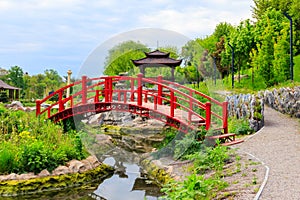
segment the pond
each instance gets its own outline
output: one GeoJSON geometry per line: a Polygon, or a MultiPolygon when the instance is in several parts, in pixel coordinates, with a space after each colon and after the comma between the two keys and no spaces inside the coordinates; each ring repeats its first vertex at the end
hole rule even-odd
{"type": "Polygon", "coordinates": [[[138,164],[138,154],[126,151],[117,147],[108,154],[96,156],[105,163],[112,166],[116,169],[114,174],[103,181],[98,180],[92,183],[87,184],[82,187],[76,188],[70,188],[58,191],[49,191],[38,194],[34,194],[30,195],[13,197],[0,197],[0,200],[35,200],[39,199],[48,200],[90,200],[94,199],[101,200],[149,200],[156,200],[160,196],[162,196],[160,189],[154,182],[155,181],[149,179],[138,164]]]}

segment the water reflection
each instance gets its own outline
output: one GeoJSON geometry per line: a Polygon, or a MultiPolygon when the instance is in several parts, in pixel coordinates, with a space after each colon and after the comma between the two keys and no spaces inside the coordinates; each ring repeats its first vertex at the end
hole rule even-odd
{"type": "MultiPolygon", "coordinates": [[[[108,200],[141,200],[145,199],[152,200],[156,200],[161,195],[159,187],[158,187],[149,180],[141,173],[140,168],[137,164],[131,163],[127,161],[121,161],[112,157],[107,157],[103,162],[112,166],[116,167],[116,172],[111,178],[107,179],[101,184],[99,186],[90,196],[95,199],[108,200]]],[[[124,155],[120,157],[125,158],[124,155]]]]}

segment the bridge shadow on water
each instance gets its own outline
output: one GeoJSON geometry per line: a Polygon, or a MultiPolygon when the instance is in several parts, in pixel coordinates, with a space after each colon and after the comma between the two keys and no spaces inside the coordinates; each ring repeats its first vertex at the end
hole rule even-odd
{"type": "Polygon", "coordinates": [[[133,154],[129,156],[127,155],[132,153],[130,152],[126,152],[126,157],[123,150],[120,154],[120,149],[116,149],[113,154],[108,156],[104,159],[104,163],[108,164],[112,166],[116,169],[115,174],[111,177],[105,180],[90,196],[95,199],[112,200],[118,200],[122,199],[127,200],[140,200],[144,199],[153,200],[159,199],[157,198],[162,195],[159,187],[146,177],[148,176],[143,173],[140,167],[136,162],[133,154]]]}

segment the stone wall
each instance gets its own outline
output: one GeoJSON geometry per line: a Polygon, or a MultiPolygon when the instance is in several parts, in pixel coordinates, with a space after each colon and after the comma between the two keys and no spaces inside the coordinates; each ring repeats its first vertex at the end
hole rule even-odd
{"type": "Polygon", "coordinates": [[[284,114],[287,114],[293,117],[300,118],[300,86],[290,88],[284,88],[276,89],[261,91],[256,95],[246,94],[242,94],[227,96],[225,100],[229,102],[228,109],[230,117],[235,117],[238,119],[245,118],[249,119],[249,126],[255,131],[257,131],[264,126],[264,105],[267,105],[276,110],[284,114]]]}
{"type": "Polygon", "coordinates": [[[260,130],[263,127],[264,123],[264,103],[263,98],[259,95],[243,94],[239,94],[237,95],[227,96],[225,101],[228,101],[228,113],[230,117],[234,117],[238,119],[240,119],[244,118],[249,119],[249,124],[250,128],[256,131],[260,130]]]}
{"type": "Polygon", "coordinates": [[[296,86],[298,87],[290,88],[282,88],[278,89],[268,90],[265,91],[260,93],[260,96],[263,96],[265,104],[278,111],[285,114],[298,118],[300,118],[300,86],[296,86]]]}

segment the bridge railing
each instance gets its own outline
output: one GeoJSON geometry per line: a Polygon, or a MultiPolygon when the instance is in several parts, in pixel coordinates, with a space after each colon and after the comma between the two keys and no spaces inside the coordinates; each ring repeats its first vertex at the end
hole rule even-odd
{"type": "Polygon", "coordinates": [[[102,101],[107,103],[117,101],[127,103],[135,103],[139,106],[143,106],[143,103],[152,104],[154,110],[158,110],[160,105],[169,104],[169,116],[176,119],[175,110],[178,109],[184,110],[187,114],[187,119],[188,123],[192,123],[195,118],[203,122],[204,121],[207,129],[209,129],[211,125],[211,114],[221,120],[225,132],[227,132],[228,123],[227,122],[227,102],[222,103],[206,95],[192,89],[176,83],[164,80],[159,76],[156,80],[145,78],[144,79],[141,73],[138,77],[116,76],[112,76],[93,78],[89,79],[84,75],[81,80],[61,88],[43,99],[36,101],[36,116],[47,113],[48,119],[55,114],[63,111],[64,109],[89,103],[96,103],[102,101]],[[40,106],[56,95],[58,95],[58,100],[50,105],[49,107],[43,108],[40,106]],[[125,89],[115,89],[114,84],[122,80],[128,87],[125,89]],[[222,114],[212,112],[211,108],[212,104],[222,107],[222,114]],[[145,83],[154,84],[157,88],[155,89],[148,89],[143,87],[145,83]],[[71,89],[75,90],[77,86],[77,91],[73,91],[69,97],[65,97],[66,91],[71,89]],[[197,99],[197,95],[207,99],[207,103],[203,103],[197,99]],[[205,117],[196,112],[196,108],[204,111],[205,117]]]}
{"type": "MultiPolygon", "coordinates": [[[[217,100],[207,95],[193,89],[177,83],[162,79],[162,76],[158,76],[157,78],[150,78],[151,82],[156,82],[157,84],[162,86],[158,88],[158,92],[159,96],[165,95],[169,95],[162,92],[160,91],[162,91],[162,87],[167,88],[169,89],[171,88],[175,88],[177,89],[172,91],[176,92],[176,101],[177,100],[182,101],[187,105],[189,106],[189,110],[195,110],[199,108],[206,112],[205,113],[205,117],[210,119],[206,119],[206,121],[210,123],[212,119],[211,120],[211,115],[213,116],[222,123],[222,128],[226,134],[228,131],[228,113],[227,109],[228,105],[228,102],[220,102],[217,100]],[[206,104],[202,102],[196,98],[201,97],[207,100],[206,104]],[[212,107],[214,110],[218,110],[222,112],[212,111],[212,107]],[[186,98],[188,94],[189,99],[188,97],[189,102],[188,102],[186,98]],[[184,93],[181,92],[184,91],[184,93]]],[[[161,105],[161,98],[159,102],[161,105]]],[[[189,120],[191,119],[189,116],[189,120]]]]}
{"type": "Polygon", "coordinates": [[[217,100],[205,94],[193,89],[177,83],[161,79],[159,76],[157,80],[162,82],[162,83],[175,86],[176,88],[180,88],[188,92],[191,97],[193,97],[197,98],[197,96],[205,98],[205,99],[211,103],[211,107],[216,107],[221,109],[221,113],[219,113],[211,111],[211,114],[217,118],[218,119],[222,121],[222,128],[223,128],[225,133],[229,132],[228,131],[228,109],[227,111],[228,106],[228,102],[224,101],[225,102],[220,102],[217,100]]]}

